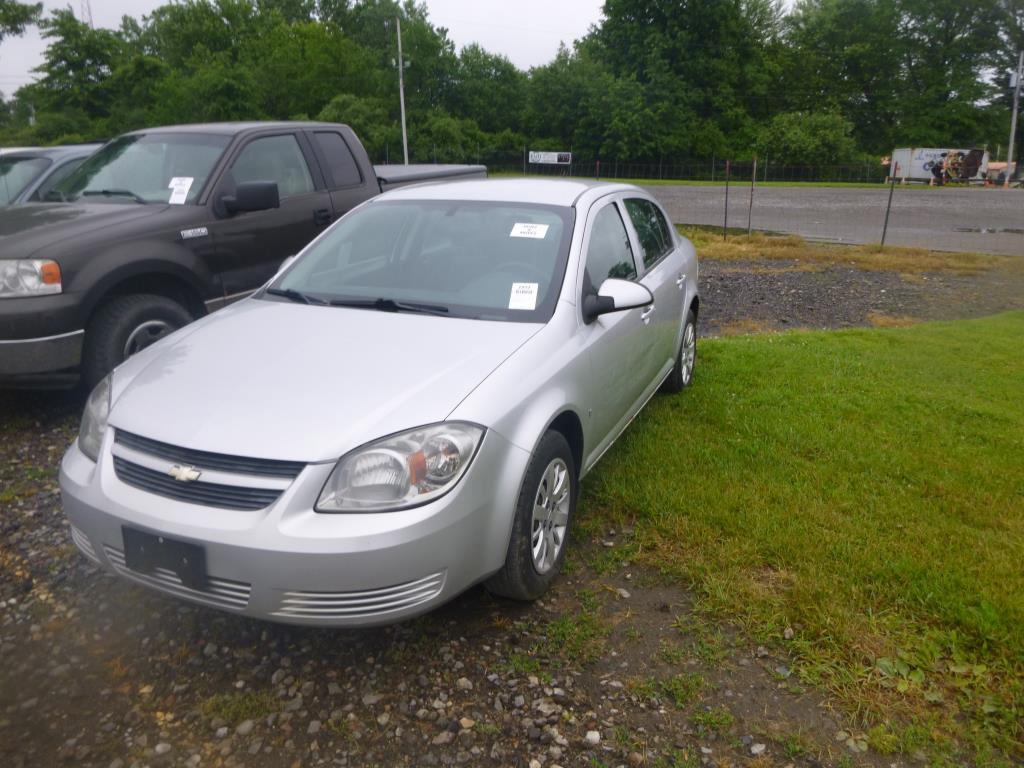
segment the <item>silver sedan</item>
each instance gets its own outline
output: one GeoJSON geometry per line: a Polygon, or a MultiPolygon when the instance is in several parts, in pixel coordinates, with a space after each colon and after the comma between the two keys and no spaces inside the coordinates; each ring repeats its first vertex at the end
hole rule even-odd
{"type": "Polygon", "coordinates": [[[659,205],[635,186],[509,179],[411,187],[379,196],[351,212],[315,240],[256,294],[171,335],[124,362],[89,396],[78,438],[63,458],[60,483],[73,540],[88,559],[130,580],[205,605],[263,619],[311,625],[367,625],[387,623],[425,612],[481,580],[495,594],[523,600],[538,598],[556,577],[565,554],[582,479],[657,390],[676,392],[689,385],[695,364],[698,266],[693,246],[673,230],[659,205]]]}

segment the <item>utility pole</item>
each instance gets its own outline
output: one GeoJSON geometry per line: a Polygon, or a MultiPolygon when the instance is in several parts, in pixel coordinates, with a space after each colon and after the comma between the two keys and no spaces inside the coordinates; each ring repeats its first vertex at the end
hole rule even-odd
{"type": "Polygon", "coordinates": [[[1013,161],[1014,147],[1014,142],[1017,126],[1018,109],[1022,83],[1022,79],[1024,79],[1024,50],[1020,51],[1018,65],[1014,79],[1015,79],[1011,125],[1007,156],[1006,177],[1004,181],[1004,188],[1009,188],[1011,175],[1010,168],[1013,161]]]}
{"type": "Polygon", "coordinates": [[[401,34],[400,17],[396,16],[397,39],[398,51],[398,63],[400,94],[400,100],[401,120],[403,147],[403,156],[405,165],[409,164],[404,91],[404,73],[405,63],[402,53],[402,41],[401,34]]]}
{"type": "Polygon", "coordinates": [[[92,14],[90,0],[82,0],[80,12],[82,22],[92,28],[94,27],[92,14]]]}

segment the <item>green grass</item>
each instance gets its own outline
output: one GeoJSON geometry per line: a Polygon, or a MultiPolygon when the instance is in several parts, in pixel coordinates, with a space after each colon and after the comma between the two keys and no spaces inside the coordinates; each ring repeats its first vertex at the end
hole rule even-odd
{"type": "Polygon", "coordinates": [[[633,523],[640,560],[693,588],[700,613],[726,619],[758,638],[782,639],[783,628],[794,627],[797,636],[785,645],[795,656],[800,680],[828,688],[866,725],[893,720],[891,744],[905,739],[899,734],[927,732],[938,759],[962,758],[989,765],[1008,764],[1024,755],[1024,321],[1024,312],[983,319],[900,328],[737,337],[702,342],[695,385],[681,396],[656,398],[593,475],[580,518],[595,530],[633,523]]]}
{"type": "Polygon", "coordinates": [[[257,720],[265,717],[279,710],[279,703],[271,693],[264,691],[248,691],[218,694],[204,701],[201,707],[202,714],[211,719],[220,718],[233,727],[246,720],[257,720]]]}
{"type": "MultiPolygon", "coordinates": [[[[601,177],[601,181],[632,184],[642,186],[725,186],[724,177],[716,176],[716,180],[645,179],[637,178],[601,177]]],[[[833,187],[887,189],[887,185],[880,182],[831,182],[809,181],[760,181],[760,175],[756,186],[781,187],[833,187]]],[[[592,181],[594,177],[579,177],[573,176],[565,177],[534,174],[525,175],[520,172],[489,172],[489,178],[561,178],[572,180],[592,181]]],[[[734,174],[730,178],[730,186],[749,186],[750,176],[742,178],[734,174]]],[[[908,189],[941,189],[937,187],[929,188],[925,183],[901,186],[901,191],[908,189]]]]}

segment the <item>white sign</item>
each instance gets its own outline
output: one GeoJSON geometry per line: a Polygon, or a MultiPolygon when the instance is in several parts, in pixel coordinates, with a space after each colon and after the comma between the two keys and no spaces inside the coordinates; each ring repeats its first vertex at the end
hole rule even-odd
{"type": "Polygon", "coordinates": [[[513,237],[537,239],[544,239],[550,226],[546,224],[528,223],[515,223],[511,231],[509,236],[513,237]]]}
{"type": "Polygon", "coordinates": [[[988,170],[989,155],[986,151],[978,149],[936,148],[900,148],[893,151],[890,169],[890,176],[900,179],[909,179],[929,181],[937,178],[934,169],[940,166],[951,171],[955,170],[954,177],[962,179],[984,179],[988,170]]]}
{"type": "Polygon", "coordinates": [[[194,177],[173,177],[170,181],[168,188],[172,190],[168,203],[173,204],[180,205],[185,203],[191,186],[194,180],[194,177]]]}
{"type": "Polygon", "coordinates": [[[571,164],[572,158],[571,152],[557,152],[535,151],[529,151],[529,162],[532,164],[544,164],[567,165],[571,164]]]}
{"type": "Polygon", "coordinates": [[[512,284],[508,308],[514,310],[524,310],[531,311],[535,309],[538,291],[538,283],[521,283],[517,282],[512,284]]]}

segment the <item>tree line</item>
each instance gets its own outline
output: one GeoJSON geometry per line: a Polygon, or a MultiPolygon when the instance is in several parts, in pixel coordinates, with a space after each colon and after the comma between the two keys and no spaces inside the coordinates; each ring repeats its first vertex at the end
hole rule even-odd
{"type": "Polygon", "coordinates": [[[474,43],[458,51],[445,30],[431,22],[426,5],[407,0],[187,0],[165,4],[140,20],[125,16],[117,29],[90,28],[67,7],[43,16],[41,6],[0,0],[0,41],[37,23],[47,44],[37,81],[20,88],[0,103],[0,144],[43,144],[91,140],[157,124],[256,119],[319,119],[352,124],[376,161],[401,155],[395,17],[401,17],[410,149],[413,160],[466,160],[524,148],[570,150],[582,157],[657,162],[659,158],[748,157],[768,153],[776,163],[823,164],[875,160],[896,146],[1005,146],[1009,121],[1008,75],[1024,42],[1024,3],[1019,0],[799,0],[786,12],[780,0],[605,0],[602,20],[548,63],[525,71],[474,43]]]}

